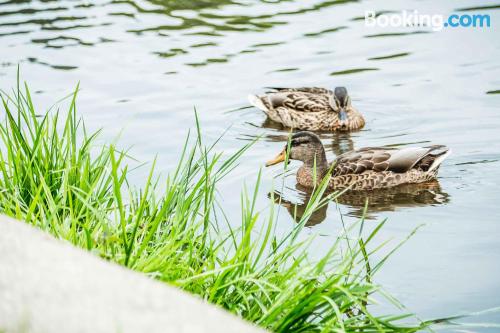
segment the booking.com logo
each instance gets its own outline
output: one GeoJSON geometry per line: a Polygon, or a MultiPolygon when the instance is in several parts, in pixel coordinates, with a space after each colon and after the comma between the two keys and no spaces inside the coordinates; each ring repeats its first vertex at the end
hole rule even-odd
{"type": "Polygon", "coordinates": [[[470,27],[479,28],[491,27],[491,19],[489,14],[475,14],[471,15],[467,14],[452,14],[447,17],[440,14],[421,14],[416,10],[410,12],[405,10],[400,13],[394,14],[378,14],[374,11],[365,11],[365,27],[425,27],[430,28],[434,31],[440,31],[444,28],[470,27]]]}

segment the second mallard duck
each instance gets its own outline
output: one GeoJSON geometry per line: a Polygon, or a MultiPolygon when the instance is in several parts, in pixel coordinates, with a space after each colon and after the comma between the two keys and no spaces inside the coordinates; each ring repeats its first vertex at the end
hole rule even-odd
{"type": "Polygon", "coordinates": [[[412,147],[399,149],[379,147],[354,150],[340,155],[333,163],[328,163],[323,145],[317,135],[309,132],[298,132],[293,135],[289,145],[274,159],[266,163],[267,167],[285,161],[288,155],[289,159],[302,161],[303,165],[297,171],[297,181],[300,185],[311,188],[318,184],[331,169],[332,175],[329,184],[330,190],[350,187],[353,190],[367,190],[392,187],[402,184],[421,183],[436,179],[439,167],[450,152],[447,147],[440,145],[425,147],[412,147]]]}
{"type": "Polygon", "coordinates": [[[350,97],[345,87],[338,87],[333,91],[322,88],[313,87],[309,88],[269,88],[274,90],[262,95],[249,95],[249,100],[251,104],[265,112],[271,120],[282,124],[287,127],[298,129],[316,131],[348,131],[360,129],[365,125],[365,121],[362,115],[352,106],[350,97]]]}

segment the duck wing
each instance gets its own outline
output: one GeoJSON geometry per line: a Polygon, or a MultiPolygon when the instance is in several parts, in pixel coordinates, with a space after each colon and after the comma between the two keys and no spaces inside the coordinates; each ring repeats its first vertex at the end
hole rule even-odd
{"type": "Polygon", "coordinates": [[[300,87],[296,88],[276,87],[266,87],[266,89],[270,89],[274,91],[283,92],[302,92],[314,94],[326,94],[330,95],[333,94],[333,91],[324,88],[318,87],[300,87]]]}
{"type": "Polygon", "coordinates": [[[262,101],[268,109],[285,108],[292,111],[301,112],[315,112],[328,111],[332,110],[329,101],[328,95],[322,95],[303,92],[297,92],[281,92],[269,93],[261,98],[262,101]]]}
{"type": "Polygon", "coordinates": [[[411,147],[400,149],[372,147],[363,148],[340,155],[333,163],[335,163],[333,175],[337,176],[349,174],[359,174],[367,170],[371,170],[376,172],[391,171],[397,173],[404,173],[414,168],[424,171],[430,171],[438,167],[448,153],[448,147],[439,145],[424,147],[411,147]]]}

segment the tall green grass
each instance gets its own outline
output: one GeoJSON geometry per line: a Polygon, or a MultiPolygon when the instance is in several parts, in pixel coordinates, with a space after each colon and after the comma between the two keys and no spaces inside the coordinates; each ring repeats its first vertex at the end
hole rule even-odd
{"type": "Polygon", "coordinates": [[[77,88],[71,97],[67,112],[52,111],[41,115],[36,113],[28,86],[18,87],[11,94],[2,93],[4,119],[0,125],[0,212],[25,221],[100,256],[179,287],[269,330],[279,332],[415,332],[426,323],[406,326],[400,323],[407,315],[383,316],[372,314],[374,298],[383,295],[371,277],[385,262],[372,263],[369,248],[379,248],[371,242],[382,224],[364,239],[349,230],[336,241],[323,257],[313,261],[307,253],[312,239],[300,240],[299,234],[310,215],[330,198],[324,196],[327,179],[316,190],[300,222],[288,235],[277,237],[273,230],[277,218],[272,210],[267,216],[261,216],[256,206],[260,177],[260,172],[256,177],[255,190],[249,193],[244,187],[241,196],[241,220],[228,222],[218,201],[217,184],[237,166],[238,159],[252,144],[244,146],[235,154],[228,156],[215,152],[215,145],[204,145],[198,125],[195,135],[187,137],[176,168],[165,178],[157,176],[153,162],[143,186],[135,187],[129,183],[131,157],[113,145],[99,146],[96,140],[98,133],[88,133],[76,110],[77,88]]]}

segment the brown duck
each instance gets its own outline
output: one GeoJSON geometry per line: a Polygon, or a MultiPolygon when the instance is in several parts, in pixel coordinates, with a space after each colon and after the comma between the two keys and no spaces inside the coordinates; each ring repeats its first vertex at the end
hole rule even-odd
{"type": "Polygon", "coordinates": [[[318,131],[347,131],[360,129],[365,125],[365,121],[362,115],[352,106],[350,97],[345,87],[337,87],[332,91],[327,89],[315,87],[305,88],[269,88],[273,90],[261,95],[249,95],[249,100],[251,104],[265,112],[270,119],[287,127],[305,130],[318,131]]]}
{"type": "Polygon", "coordinates": [[[399,149],[375,147],[350,151],[339,156],[332,163],[328,163],[323,145],[318,136],[310,132],[298,132],[292,136],[290,142],[276,158],[266,163],[267,167],[289,159],[302,161],[303,165],[299,169],[297,173],[297,181],[300,185],[310,188],[319,183],[331,169],[331,176],[329,183],[329,189],[340,189],[349,187],[353,190],[367,190],[392,187],[402,184],[422,183],[436,179],[438,171],[440,165],[450,152],[446,146],[438,145],[423,147],[412,147],[399,149]]]}

